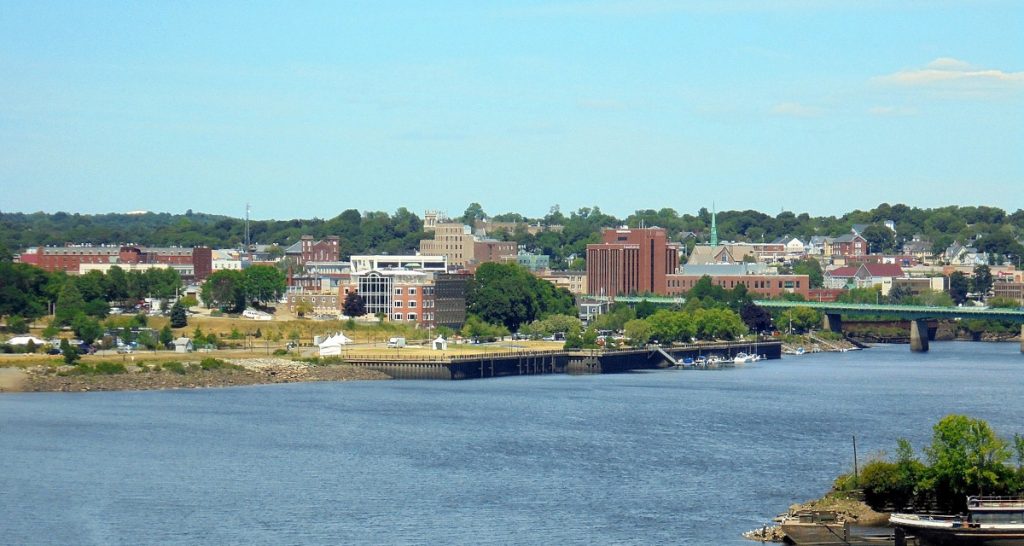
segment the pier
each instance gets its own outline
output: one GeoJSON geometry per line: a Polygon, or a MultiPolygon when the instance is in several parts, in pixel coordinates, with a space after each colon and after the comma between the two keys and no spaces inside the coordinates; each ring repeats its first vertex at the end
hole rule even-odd
{"type": "Polygon", "coordinates": [[[768,360],[781,358],[781,341],[756,342],[755,341],[705,343],[668,347],[651,347],[621,350],[511,351],[452,356],[417,355],[358,356],[345,357],[345,362],[350,365],[382,372],[396,379],[424,379],[457,380],[529,375],[626,373],[634,371],[662,369],[675,366],[679,360],[715,354],[730,359],[740,352],[764,355],[768,360]]]}

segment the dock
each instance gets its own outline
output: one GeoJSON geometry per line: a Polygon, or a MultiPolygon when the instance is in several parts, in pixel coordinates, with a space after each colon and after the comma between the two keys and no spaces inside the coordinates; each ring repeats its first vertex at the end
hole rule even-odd
{"type": "Polygon", "coordinates": [[[715,354],[731,360],[737,353],[759,354],[770,360],[781,358],[782,344],[778,341],[761,342],[728,342],[704,343],[666,347],[655,346],[635,349],[617,350],[504,351],[466,355],[435,356],[422,354],[370,355],[345,356],[345,362],[350,365],[382,372],[396,379],[426,379],[449,380],[475,379],[529,375],[626,373],[635,371],[673,368],[680,360],[715,354]]]}

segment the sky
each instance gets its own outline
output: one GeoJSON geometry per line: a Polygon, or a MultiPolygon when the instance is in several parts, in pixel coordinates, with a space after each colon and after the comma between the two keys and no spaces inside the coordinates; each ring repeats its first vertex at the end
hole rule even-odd
{"type": "Polygon", "coordinates": [[[0,211],[101,213],[140,210],[244,215],[247,201],[255,218],[332,218],[344,210],[438,209],[459,216],[470,202],[479,202],[490,215],[510,211],[541,217],[555,204],[565,213],[587,205],[623,217],[638,209],[670,207],[691,214],[701,207],[837,215],[887,202],[929,207],[955,204],[1024,207],[1024,2],[973,0],[746,0],[446,1],[128,2],[10,0],[0,3],[0,211]]]}

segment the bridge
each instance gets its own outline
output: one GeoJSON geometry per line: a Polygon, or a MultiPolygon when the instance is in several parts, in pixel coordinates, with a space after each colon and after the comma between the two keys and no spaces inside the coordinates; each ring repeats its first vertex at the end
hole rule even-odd
{"type": "MultiPolygon", "coordinates": [[[[988,320],[996,320],[1021,324],[1021,352],[1024,353],[1024,308],[1012,309],[980,307],[951,307],[881,304],[832,303],[805,301],[766,300],[754,300],[755,304],[767,309],[811,308],[822,313],[824,317],[824,328],[836,332],[842,332],[841,316],[891,316],[910,321],[911,325],[911,350],[917,352],[928,352],[928,331],[925,321],[942,319],[949,320],[969,319],[988,320]]],[[[634,305],[644,300],[660,306],[685,304],[685,298],[679,297],[651,296],[619,296],[610,300],[634,305]]],[[[594,297],[600,301],[609,301],[604,297],[594,297]]]]}

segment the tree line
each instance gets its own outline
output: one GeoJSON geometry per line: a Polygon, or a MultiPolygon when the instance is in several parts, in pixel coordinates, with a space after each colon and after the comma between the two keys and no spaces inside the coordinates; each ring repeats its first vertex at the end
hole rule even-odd
{"type": "MultiPolygon", "coordinates": [[[[899,252],[903,244],[919,234],[932,243],[934,253],[939,253],[955,241],[974,241],[979,250],[1014,263],[1024,254],[1020,239],[1024,234],[1024,209],[1009,213],[997,207],[953,206],[930,209],[883,203],[869,211],[855,210],[840,216],[813,216],[785,211],[773,216],[755,210],[723,211],[716,214],[719,239],[746,242],[767,242],[785,236],[806,240],[815,235],[836,236],[849,232],[853,224],[867,224],[864,232],[873,252],[899,252]],[[895,234],[883,225],[890,220],[896,223],[895,234]]],[[[0,212],[0,251],[42,245],[62,245],[66,243],[169,245],[238,248],[244,243],[245,222],[240,218],[189,212],[184,214],[150,213],[138,215],[112,214],[97,215],[0,212]]],[[[708,239],[712,213],[703,207],[694,214],[681,213],[672,208],[638,210],[622,219],[605,213],[598,207],[583,207],[565,214],[556,204],[542,217],[529,217],[513,212],[489,216],[478,203],[472,203],[458,220],[471,224],[478,219],[562,226],[561,230],[529,234],[524,225],[514,230],[489,233],[493,237],[515,241],[530,251],[549,255],[557,268],[583,268],[586,244],[599,242],[601,229],[620,226],[657,226],[665,228],[673,241],[685,241],[689,246],[708,239]]],[[[402,254],[417,250],[419,241],[427,237],[421,217],[403,207],[393,212],[346,210],[331,219],[254,220],[250,222],[250,240],[255,243],[290,245],[306,234],[319,238],[331,235],[340,237],[343,256],[370,253],[402,254]]]]}

